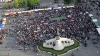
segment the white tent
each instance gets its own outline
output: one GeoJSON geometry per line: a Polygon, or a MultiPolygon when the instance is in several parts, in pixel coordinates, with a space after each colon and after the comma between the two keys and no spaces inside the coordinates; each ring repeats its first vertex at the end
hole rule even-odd
{"type": "Polygon", "coordinates": [[[46,10],[44,9],[37,9],[40,10],[46,10]]]}
{"type": "Polygon", "coordinates": [[[20,10],[18,13],[21,14],[20,10]]]}
{"type": "Polygon", "coordinates": [[[6,21],[6,18],[3,18],[3,21],[6,21]]]}
{"type": "Polygon", "coordinates": [[[26,13],[28,11],[22,11],[22,13],[26,13]]]}
{"type": "Polygon", "coordinates": [[[10,14],[9,13],[5,13],[6,16],[10,14]]]}
{"type": "Polygon", "coordinates": [[[90,17],[94,15],[90,14],[89,14],[90,17]]]}
{"type": "Polygon", "coordinates": [[[16,14],[16,12],[13,12],[13,14],[16,14]]]}
{"type": "Polygon", "coordinates": [[[62,8],[67,8],[65,6],[62,8]]]}
{"type": "Polygon", "coordinates": [[[46,9],[50,10],[53,8],[50,7],[46,9]]]}
{"type": "Polygon", "coordinates": [[[73,6],[67,6],[67,8],[74,8],[74,4],[73,6]]]}
{"type": "Polygon", "coordinates": [[[94,19],[91,21],[96,22],[97,22],[97,19],[94,19]]]}
{"type": "Polygon", "coordinates": [[[36,11],[38,11],[38,9],[33,10],[36,11]]]}
{"type": "Polygon", "coordinates": [[[100,34],[100,28],[96,28],[98,32],[99,36],[100,34]]]}
{"type": "Polygon", "coordinates": [[[35,10],[28,10],[28,12],[33,12],[35,10]]]}
{"type": "Polygon", "coordinates": [[[5,25],[7,23],[4,21],[1,23],[5,25]]]}
{"type": "Polygon", "coordinates": [[[4,26],[6,23],[6,18],[3,18],[2,23],[4,26]]]}
{"type": "Polygon", "coordinates": [[[48,8],[43,9],[46,10],[48,10],[48,8]]]}

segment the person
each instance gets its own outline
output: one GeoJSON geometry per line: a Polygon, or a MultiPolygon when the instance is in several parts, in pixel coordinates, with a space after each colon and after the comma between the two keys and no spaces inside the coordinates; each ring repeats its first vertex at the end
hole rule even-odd
{"type": "Polygon", "coordinates": [[[8,53],[8,56],[10,56],[10,53],[8,53]]]}
{"type": "Polygon", "coordinates": [[[71,55],[72,56],[74,56],[73,52],[71,55]]]}
{"type": "Polygon", "coordinates": [[[98,51],[97,52],[98,54],[98,51]]]}

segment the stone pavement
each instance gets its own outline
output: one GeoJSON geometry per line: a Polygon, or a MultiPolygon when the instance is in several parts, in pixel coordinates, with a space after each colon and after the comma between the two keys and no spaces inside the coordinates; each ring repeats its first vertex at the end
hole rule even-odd
{"type": "Polygon", "coordinates": [[[90,6],[94,11],[90,13],[94,15],[93,17],[98,20],[99,25],[100,23],[100,15],[97,19],[97,17],[96,13],[99,12],[100,14],[100,8],[99,11],[95,11],[97,10],[93,8],[96,8],[97,6],[98,5],[94,4],[95,6],[94,7],[92,6],[88,3],[90,6]]]}
{"type": "MultiPolygon", "coordinates": [[[[3,44],[0,44],[0,56],[7,56],[9,52],[10,54],[10,56],[40,56],[44,55],[39,52],[35,52],[34,53],[33,48],[30,48],[32,49],[26,52],[23,51],[25,50],[18,50],[19,45],[16,44],[17,40],[14,38],[18,37],[16,33],[11,30],[10,31],[7,35],[7,36],[4,41],[3,44]],[[12,35],[9,34],[12,33],[12,35]],[[16,47],[16,45],[17,45],[17,46],[16,47]],[[12,48],[12,46],[13,46],[13,47],[12,48]],[[9,48],[6,48],[7,47],[9,48]],[[10,51],[10,49],[11,49],[11,50],[10,51]]],[[[13,26],[8,24],[3,28],[6,29],[11,29],[9,28],[13,29],[15,28],[11,27],[13,26]]],[[[10,19],[10,21],[14,20],[12,19],[9,18],[8,20],[7,18],[7,24],[9,20],[10,19]]],[[[50,54],[45,54],[46,56],[50,56],[50,54]]],[[[14,19],[16,19],[15,17],[14,19]]],[[[14,24],[14,23],[13,22],[13,24],[14,24]]]]}
{"type": "MultiPolygon", "coordinates": [[[[10,56],[53,56],[47,53],[40,53],[40,52],[38,52],[37,53],[33,51],[33,49],[27,52],[25,52],[23,50],[18,50],[18,47],[16,47],[16,40],[15,40],[15,37],[19,37],[16,35],[16,33],[13,32],[13,31],[9,31],[12,32],[14,36],[12,36],[8,34],[7,37],[5,38],[5,41],[3,42],[3,44],[0,44],[0,56],[7,56],[9,52],[10,53],[10,56]],[[8,48],[5,48],[7,46],[8,48]],[[14,46],[14,48],[11,47],[14,46]],[[12,48],[12,49],[11,48],[12,48]],[[11,50],[10,50],[11,49],[11,50]],[[44,54],[44,55],[43,55],[44,54]]],[[[98,43],[99,44],[99,47],[98,48],[96,48],[97,45],[94,45],[91,40],[88,41],[88,47],[85,47],[81,44],[80,47],[78,48],[78,50],[73,50],[73,51],[70,51],[64,55],[61,56],[71,56],[71,53],[74,53],[75,54],[75,56],[100,56],[100,42],[98,43]]],[[[97,18],[98,22],[100,22],[100,19],[99,19],[100,17],[98,17],[98,18],[96,17],[96,10],[93,11],[92,13],[94,15],[94,18],[97,18]]],[[[7,25],[5,26],[5,29],[9,29],[9,28],[12,28],[11,25],[7,25]]],[[[2,19],[2,17],[1,17],[1,13],[0,13],[0,19],[2,19]]],[[[93,8],[92,6],[88,5],[93,8]]],[[[12,18],[11,20],[13,20],[12,18]]],[[[91,37],[93,37],[92,35],[91,37]]],[[[13,18],[16,19],[16,18],[13,18]]],[[[47,1],[47,0],[46,0],[47,1]]],[[[49,2],[48,3],[49,3],[49,2]]],[[[88,3],[89,4],[89,3],[88,3]]],[[[0,11],[1,12],[1,11],[0,11]]]]}

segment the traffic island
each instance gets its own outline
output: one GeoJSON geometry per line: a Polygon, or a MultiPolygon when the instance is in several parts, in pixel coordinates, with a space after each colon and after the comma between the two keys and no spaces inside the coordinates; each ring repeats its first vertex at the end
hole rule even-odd
{"type": "Polygon", "coordinates": [[[52,48],[48,48],[43,46],[43,43],[41,43],[38,47],[39,50],[42,51],[55,55],[61,55],[68,52],[68,51],[76,48],[80,46],[78,41],[76,40],[74,40],[74,44],[66,47],[64,49],[60,50],[55,50],[52,48]]]}

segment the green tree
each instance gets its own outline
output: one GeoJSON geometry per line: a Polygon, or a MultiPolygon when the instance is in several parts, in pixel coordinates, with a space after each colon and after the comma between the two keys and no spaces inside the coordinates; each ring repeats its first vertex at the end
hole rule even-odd
{"type": "Polygon", "coordinates": [[[58,3],[59,0],[54,0],[54,3],[58,3]]]}
{"type": "Polygon", "coordinates": [[[14,0],[14,7],[17,8],[19,7],[19,1],[18,0],[14,0]]]}
{"type": "Polygon", "coordinates": [[[5,6],[7,8],[7,10],[10,6],[6,1],[5,6]]]}
{"type": "Polygon", "coordinates": [[[35,4],[38,5],[36,4],[40,4],[40,0],[35,0],[35,4]]]}
{"type": "Polygon", "coordinates": [[[28,1],[28,6],[33,6],[34,4],[34,0],[28,0],[27,3],[28,1]]]}
{"type": "Polygon", "coordinates": [[[22,7],[25,6],[25,0],[19,0],[20,7],[21,5],[22,7]]]}
{"type": "Polygon", "coordinates": [[[75,0],[79,3],[81,3],[81,0],[75,0]]]}
{"type": "Polygon", "coordinates": [[[27,0],[29,8],[31,6],[32,6],[36,5],[40,3],[40,0],[27,0]]]}
{"type": "Polygon", "coordinates": [[[71,0],[64,0],[64,3],[70,4],[69,3],[73,1],[71,0]]]}

